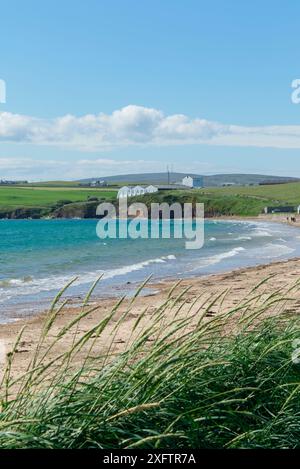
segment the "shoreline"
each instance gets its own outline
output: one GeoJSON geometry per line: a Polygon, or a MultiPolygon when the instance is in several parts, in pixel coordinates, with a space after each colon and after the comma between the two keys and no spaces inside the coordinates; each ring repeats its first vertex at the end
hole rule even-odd
{"type": "MultiPolygon", "coordinates": [[[[220,296],[226,289],[231,293],[222,304],[220,311],[235,306],[258,284],[268,277],[268,281],[263,287],[266,294],[284,286],[288,289],[296,280],[300,279],[300,257],[282,260],[275,260],[268,263],[247,267],[241,267],[221,273],[214,273],[182,278],[167,278],[150,282],[145,286],[146,292],[135,299],[131,312],[122,326],[120,343],[116,345],[116,353],[122,349],[122,344],[126,339],[133,323],[146,306],[150,310],[148,314],[166,300],[169,292],[176,283],[180,282],[176,289],[176,295],[181,295],[186,289],[190,289],[185,295],[185,300],[188,304],[195,303],[196,307],[198,295],[208,299],[220,296]]],[[[24,339],[20,342],[15,358],[16,374],[21,373],[25,371],[45,320],[47,310],[43,312],[21,318],[16,321],[0,325],[0,362],[2,369],[6,354],[13,348],[17,335],[25,325],[24,339]]],[[[81,320],[77,333],[84,334],[91,326],[102,318],[114,307],[121,295],[111,297],[95,296],[90,299],[88,306],[95,310],[89,315],[81,320]]],[[[52,338],[82,310],[78,298],[70,301],[65,309],[60,314],[51,335],[52,338]]],[[[241,218],[245,221],[288,223],[277,216],[271,218],[241,218]]],[[[60,345],[63,349],[67,349],[75,338],[71,333],[65,337],[64,343],[60,345]]],[[[133,298],[127,297],[122,304],[121,313],[130,303],[133,298]]],[[[139,287],[139,283],[131,283],[131,291],[139,287]]],[[[224,220],[239,220],[239,217],[225,217],[224,220]]],[[[105,342],[99,344],[99,352],[105,346],[105,342]]],[[[300,296],[294,300],[300,304],[300,296]]],[[[211,220],[218,221],[222,218],[215,218],[211,220]]],[[[298,223],[291,226],[299,227],[298,223]]],[[[78,359],[80,363],[80,353],[78,359]]]]}
{"type": "Polygon", "coordinates": [[[229,220],[246,221],[262,222],[277,223],[284,224],[288,226],[296,227],[300,227],[300,215],[296,216],[296,222],[293,222],[286,220],[291,218],[291,214],[284,215],[282,214],[261,214],[255,217],[241,216],[223,216],[217,217],[207,218],[207,220],[220,221],[220,220],[229,221],[229,220]]]}
{"type": "MultiPolygon", "coordinates": [[[[25,304],[21,303],[16,306],[12,304],[6,306],[6,311],[12,312],[12,321],[9,320],[9,314],[7,314],[7,322],[17,322],[35,317],[44,313],[48,305],[62,286],[56,288],[56,294],[53,287],[53,293],[48,298],[37,300],[30,299],[25,304]],[[14,315],[15,310],[18,314],[14,315]]],[[[295,227],[300,227],[300,223],[288,223],[285,217],[277,215],[264,215],[256,217],[223,216],[204,218],[208,222],[245,222],[243,223],[252,222],[257,224],[264,223],[277,223],[295,227]]],[[[139,287],[140,281],[134,280],[127,282],[125,280],[112,287],[111,291],[107,294],[98,293],[97,298],[99,300],[115,299],[127,293],[129,298],[132,293],[133,295],[135,289],[139,287]]],[[[181,277],[187,280],[225,273],[229,273],[240,269],[247,268],[256,267],[256,265],[250,264],[243,266],[227,268],[223,268],[215,272],[206,272],[200,273],[199,271],[194,274],[190,273],[181,277]]],[[[176,282],[177,278],[175,273],[163,277],[159,277],[155,279],[148,284],[149,289],[155,289],[155,284],[167,282],[176,282]]],[[[70,307],[77,306],[84,295],[84,291],[77,294],[75,291],[69,299],[70,307]]],[[[276,256],[274,259],[258,265],[266,265],[277,261],[276,256]]],[[[74,273],[73,277],[79,276],[79,274],[74,273]]],[[[86,219],[87,222],[94,219],[86,219]]],[[[0,322],[0,326],[6,324],[0,322]]],[[[142,277],[141,282],[146,278],[142,277]]]]}
{"type": "MultiPolygon", "coordinates": [[[[278,289],[289,289],[300,277],[300,257],[287,260],[273,262],[252,267],[239,268],[225,273],[212,274],[181,279],[171,279],[163,280],[145,286],[157,291],[136,298],[130,309],[130,313],[120,328],[120,337],[116,339],[115,348],[115,353],[119,353],[122,349],[123,344],[127,342],[133,324],[146,307],[147,311],[145,318],[166,301],[170,291],[177,285],[174,291],[173,298],[184,295],[182,302],[183,312],[193,304],[195,309],[199,309],[198,313],[201,314],[200,303],[221,297],[227,291],[226,298],[217,302],[213,309],[213,314],[223,312],[238,305],[258,284],[262,283],[261,292],[265,295],[271,294],[278,289]],[[262,282],[268,278],[267,283],[262,282]]],[[[10,323],[0,324],[0,364],[3,371],[6,354],[12,350],[17,336],[21,329],[25,326],[25,332],[17,349],[14,362],[14,374],[18,375],[25,372],[37,342],[46,317],[45,311],[36,315],[10,323]]],[[[110,298],[92,297],[87,306],[94,311],[81,320],[76,333],[79,337],[105,317],[114,308],[118,301],[118,297],[110,298]]],[[[82,312],[82,307],[72,304],[61,312],[58,317],[48,340],[57,336],[60,330],[82,312]]],[[[60,344],[60,352],[66,351],[71,345],[74,339],[74,334],[70,332],[65,336],[63,344],[60,344]]],[[[132,298],[126,298],[122,304],[116,320],[123,314],[132,302],[132,298]]],[[[108,336],[104,336],[96,348],[100,354],[105,350],[108,336]]],[[[300,292],[292,300],[300,314],[300,292]]],[[[84,359],[84,348],[77,358],[78,364],[84,359]]],[[[58,350],[53,350],[49,357],[50,360],[58,350]]],[[[170,315],[168,320],[174,319],[170,315]]]]}

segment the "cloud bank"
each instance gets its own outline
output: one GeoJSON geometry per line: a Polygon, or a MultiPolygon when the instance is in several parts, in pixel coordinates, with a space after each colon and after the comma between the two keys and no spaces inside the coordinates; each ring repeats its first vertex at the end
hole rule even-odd
{"type": "Polygon", "coordinates": [[[123,173],[131,173],[165,171],[165,164],[155,161],[138,159],[136,160],[124,160],[104,158],[90,159],[80,159],[64,160],[39,158],[39,159],[24,157],[0,157],[0,179],[15,180],[13,179],[40,180],[73,179],[73,180],[92,177],[101,177],[123,173]]]}
{"type": "Polygon", "coordinates": [[[295,125],[281,126],[246,126],[230,125],[199,118],[192,118],[182,114],[166,115],[161,110],[139,106],[129,105],[110,114],[90,114],[79,117],[72,115],[67,115],[53,119],[44,119],[6,112],[0,112],[0,143],[18,143],[64,147],[68,147],[84,151],[101,151],[113,148],[118,148],[132,146],[156,146],[202,144],[232,146],[270,147],[277,148],[300,148],[300,126],[295,125]]]}

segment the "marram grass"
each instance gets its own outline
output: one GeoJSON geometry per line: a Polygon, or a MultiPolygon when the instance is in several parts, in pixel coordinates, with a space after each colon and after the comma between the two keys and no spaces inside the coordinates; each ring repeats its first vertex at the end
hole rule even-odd
{"type": "Polygon", "coordinates": [[[114,339],[130,313],[135,297],[117,321],[115,317],[123,300],[118,301],[110,313],[83,335],[78,335],[78,325],[81,319],[91,313],[95,308],[89,308],[88,302],[93,289],[89,292],[79,315],[59,332],[52,342],[45,341],[57,317],[64,307],[63,290],[54,301],[45,320],[45,324],[26,373],[21,377],[13,378],[14,356],[23,334],[22,329],[12,351],[8,354],[6,368],[1,385],[0,448],[170,448],[300,448],[300,365],[295,364],[291,358],[293,340],[300,338],[300,326],[296,311],[291,316],[289,307],[298,290],[298,282],[288,291],[278,290],[268,295],[261,292],[263,281],[245,299],[229,312],[222,307],[225,293],[206,303],[197,298],[183,314],[186,291],[177,295],[175,286],[164,302],[149,315],[146,310],[137,318],[123,351],[116,355],[112,352],[114,339]],[[71,330],[74,338],[69,350],[50,360],[47,355],[71,330]],[[93,347],[110,326],[111,344],[102,355],[93,353],[93,347]],[[87,350],[85,358],[75,368],[76,356],[82,349],[87,350]],[[212,317],[210,312],[217,304],[220,311],[212,317]],[[199,311],[193,306],[200,303],[199,311]]]}

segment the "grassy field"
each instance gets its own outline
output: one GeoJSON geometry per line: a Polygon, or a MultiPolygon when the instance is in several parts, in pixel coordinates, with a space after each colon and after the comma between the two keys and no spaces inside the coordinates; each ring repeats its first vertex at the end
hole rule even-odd
{"type": "Polygon", "coordinates": [[[258,200],[266,201],[270,203],[279,203],[295,205],[300,205],[300,183],[289,183],[287,184],[283,184],[259,186],[237,186],[214,188],[206,188],[199,191],[203,194],[208,195],[221,196],[225,197],[232,196],[252,198],[256,198],[258,200]]]}
{"type": "Polygon", "coordinates": [[[79,182],[73,181],[46,181],[44,182],[38,182],[28,183],[28,186],[31,187],[57,187],[79,187],[79,182]]]}
{"type": "MultiPolygon", "coordinates": [[[[45,182],[35,182],[26,184],[26,186],[20,185],[22,187],[45,188],[62,188],[87,189],[87,187],[82,186],[79,182],[73,181],[47,181],[45,182]]],[[[120,184],[113,184],[109,184],[109,186],[99,187],[97,188],[104,190],[115,190],[115,189],[120,187],[120,184]]]]}
{"type": "Polygon", "coordinates": [[[145,202],[149,207],[152,202],[166,202],[171,204],[175,202],[183,203],[186,202],[197,202],[204,203],[206,216],[218,216],[222,215],[229,216],[256,216],[262,213],[266,206],[270,206],[289,205],[297,207],[300,203],[300,183],[288,183],[288,184],[257,186],[242,186],[205,188],[191,191],[183,191],[181,190],[160,192],[157,194],[146,195],[138,198],[139,202],[145,202]]]}
{"type": "MultiPolygon", "coordinates": [[[[52,345],[45,346],[45,338],[52,335],[52,327],[62,308],[59,304],[59,295],[51,307],[27,373],[12,379],[14,357],[23,338],[21,332],[12,351],[8,356],[7,368],[1,385],[0,448],[96,448],[109,449],[139,448],[168,449],[209,448],[300,448],[300,367],[292,360],[293,342],[300,334],[299,315],[288,312],[286,294],[280,289],[267,296],[257,292],[261,284],[233,309],[206,320],[216,300],[210,299],[203,314],[180,315],[183,298],[170,295],[164,303],[154,310],[144,329],[139,329],[144,313],[138,316],[132,331],[132,339],[120,354],[114,355],[113,344],[120,326],[130,312],[130,307],[119,320],[115,319],[120,303],[93,328],[78,336],[78,321],[96,308],[83,308],[82,312],[53,339],[52,345]],[[47,352],[64,340],[65,333],[74,330],[74,340],[72,348],[49,362],[47,352]],[[102,355],[93,353],[93,346],[108,327],[112,327],[111,341],[102,355]],[[83,346],[88,346],[86,356],[78,370],[72,367],[72,362],[83,346]],[[269,310],[275,307],[278,311],[278,318],[264,319],[269,310]],[[231,320],[235,322],[234,334],[223,333],[231,320]]],[[[288,297],[294,296],[291,288],[288,297]]],[[[294,288],[299,290],[299,282],[294,288]]]]}
{"type": "Polygon", "coordinates": [[[116,197],[116,191],[104,189],[96,189],[74,188],[63,187],[57,188],[50,187],[46,188],[36,187],[0,187],[0,208],[38,207],[46,207],[51,206],[61,200],[67,200],[72,202],[87,201],[88,197],[95,197],[111,199],[116,197]]]}
{"type": "Polygon", "coordinates": [[[149,209],[152,202],[161,203],[166,203],[170,204],[177,203],[203,203],[205,208],[205,213],[207,217],[224,215],[225,216],[231,216],[235,215],[240,216],[256,216],[262,213],[264,207],[268,205],[268,201],[241,195],[227,194],[202,191],[198,190],[188,191],[177,190],[175,191],[165,191],[153,194],[146,195],[129,199],[132,201],[144,202],[149,209]]]}
{"type": "MultiPolygon", "coordinates": [[[[291,205],[297,207],[300,203],[300,183],[291,183],[287,184],[260,186],[238,186],[200,189],[191,191],[166,191],[140,197],[136,199],[149,205],[153,202],[165,202],[169,203],[178,202],[201,202],[205,204],[205,211],[207,216],[217,216],[221,215],[256,216],[263,212],[265,206],[291,205]]],[[[10,211],[22,208],[44,208],[46,216],[48,209],[63,201],[69,202],[86,202],[90,196],[116,201],[117,191],[110,188],[91,189],[71,186],[72,183],[61,184],[58,188],[53,182],[46,185],[42,185],[19,187],[0,187],[0,212],[5,214],[5,210],[10,211]]]]}

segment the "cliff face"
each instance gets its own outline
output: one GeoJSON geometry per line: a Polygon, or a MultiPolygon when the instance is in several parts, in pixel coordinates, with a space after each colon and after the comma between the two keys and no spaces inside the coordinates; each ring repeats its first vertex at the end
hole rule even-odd
{"type": "Polygon", "coordinates": [[[49,212],[49,210],[45,210],[45,208],[35,207],[36,208],[25,207],[21,207],[23,208],[18,208],[14,210],[7,209],[7,210],[4,209],[0,210],[0,219],[38,219],[47,216],[49,212]]]}
{"type": "Polygon", "coordinates": [[[96,211],[99,201],[90,201],[86,202],[70,203],[57,208],[34,207],[22,207],[14,209],[8,209],[10,208],[0,210],[0,219],[38,219],[46,217],[53,218],[96,218],[96,211]]]}
{"type": "Polygon", "coordinates": [[[65,205],[54,211],[51,215],[51,217],[56,218],[96,218],[96,211],[98,204],[99,206],[99,201],[92,201],[90,202],[84,202],[72,203],[65,205]]]}
{"type": "Polygon", "coordinates": [[[13,209],[7,208],[0,209],[0,219],[38,219],[47,217],[50,218],[98,218],[96,215],[97,206],[102,202],[98,200],[91,201],[68,203],[60,206],[48,207],[22,207],[13,209]]]}

